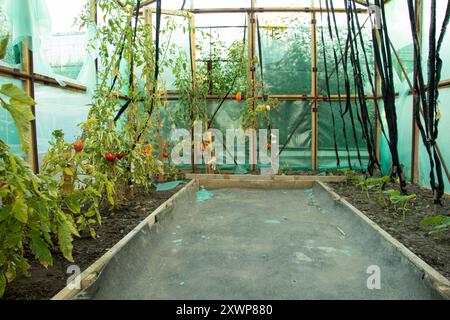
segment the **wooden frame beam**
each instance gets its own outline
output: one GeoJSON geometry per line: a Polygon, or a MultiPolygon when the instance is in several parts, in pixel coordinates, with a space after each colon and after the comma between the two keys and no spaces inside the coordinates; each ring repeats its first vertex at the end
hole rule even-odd
{"type": "MultiPolygon", "coordinates": [[[[249,8],[207,8],[186,10],[195,14],[221,13],[254,13],[277,12],[304,12],[308,13],[326,12],[326,9],[322,8],[322,9],[315,7],[253,7],[249,8]]],[[[335,8],[335,13],[346,13],[345,8],[335,8]]],[[[360,8],[355,11],[357,13],[365,13],[369,10],[360,8]]]]}

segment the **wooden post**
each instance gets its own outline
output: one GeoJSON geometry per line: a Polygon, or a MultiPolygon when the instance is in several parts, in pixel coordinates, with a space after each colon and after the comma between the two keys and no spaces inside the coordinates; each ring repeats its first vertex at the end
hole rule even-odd
{"type": "MultiPolygon", "coordinates": [[[[417,105],[421,102],[417,92],[413,92],[413,104],[412,127],[412,140],[411,163],[411,183],[416,184],[418,183],[419,173],[419,144],[420,134],[415,118],[415,114],[418,114],[418,108],[421,107],[417,105]]],[[[422,34],[423,12],[423,0],[415,0],[416,16],[416,22],[418,30],[418,36],[420,51],[422,47],[422,34]]],[[[417,80],[417,72],[416,63],[421,63],[421,61],[416,61],[416,57],[414,57],[414,85],[416,88],[417,80]]]]}
{"type": "MultiPolygon", "coordinates": [[[[164,156],[163,158],[164,148],[164,143],[163,138],[161,132],[161,124],[160,109],[156,107],[155,111],[156,125],[156,130],[157,152],[159,161],[164,162],[164,156]]],[[[148,53],[148,57],[152,57],[151,53],[153,49],[153,39],[152,35],[153,21],[153,15],[152,17],[153,12],[150,9],[146,8],[144,10],[144,20],[146,25],[150,26],[150,30],[147,49],[149,54],[148,53]]],[[[150,74],[143,75],[147,78],[146,85],[146,91],[152,92],[154,85],[153,80],[153,76],[154,75],[150,74]]],[[[158,182],[164,182],[164,174],[158,174],[158,182]]]]}
{"type": "MultiPolygon", "coordinates": [[[[196,63],[196,56],[195,33],[195,25],[194,14],[188,13],[188,18],[190,38],[190,48],[191,60],[192,66],[191,64],[192,78],[192,86],[195,87],[196,85],[196,74],[197,70],[196,63]]],[[[194,173],[196,172],[195,157],[194,155],[195,151],[194,127],[194,116],[192,110],[190,116],[191,122],[191,160],[192,172],[194,173]]],[[[205,165],[207,171],[209,166],[205,165]]],[[[206,128],[208,127],[206,122],[206,128]]]]}
{"type": "MultiPolygon", "coordinates": [[[[248,87],[247,98],[253,99],[252,108],[254,111],[256,107],[256,74],[254,56],[255,58],[255,46],[256,24],[256,17],[254,9],[255,8],[256,0],[251,0],[251,9],[248,13],[248,60],[249,64],[248,77],[248,87]]],[[[256,148],[256,143],[254,135],[250,134],[249,139],[250,143],[249,152],[250,163],[254,163],[250,167],[251,172],[255,172],[256,166],[257,153],[254,152],[254,148],[256,148]]],[[[256,129],[256,123],[251,123],[251,129],[256,129]]]]}
{"type": "Polygon", "coordinates": [[[381,119],[378,118],[378,114],[382,115],[380,114],[382,113],[377,110],[380,107],[378,97],[380,93],[380,76],[377,68],[375,67],[374,73],[375,83],[375,94],[377,98],[374,99],[375,107],[375,117],[376,131],[375,136],[376,142],[376,155],[377,161],[381,164],[380,143],[381,145],[381,119]]]}
{"type": "Polygon", "coordinates": [[[312,122],[312,133],[311,156],[311,167],[313,171],[317,170],[318,166],[317,159],[318,143],[317,139],[318,135],[318,113],[317,90],[317,28],[316,13],[311,11],[311,43],[312,49],[311,54],[312,70],[312,92],[313,100],[311,104],[312,122]]]}
{"type": "MultiPolygon", "coordinates": [[[[374,100],[375,108],[375,114],[376,136],[376,155],[378,162],[381,166],[381,156],[380,152],[381,138],[381,123],[382,119],[379,119],[378,114],[383,114],[379,110],[380,106],[378,97],[380,96],[381,80],[379,70],[375,60],[374,65],[374,76],[375,96],[374,100]]],[[[374,28],[373,33],[374,38],[375,36],[375,41],[379,42],[379,36],[378,32],[374,28]]],[[[373,48],[374,54],[375,56],[375,48],[373,48]]]]}
{"type": "MultiPolygon", "coordinates": [[[[23,71],[29,76],[24,81],[24,90],[30,97],[35,98],[33,72],[33,56],[32,52],[29,48],[29,41],[28,37],[22,44],[22,55],[23,71]]],[[[27,156],[28,161],[32,168],[34,172],[39,173],[38,150],[37,146],[36,125],[36,120],[31,120],[30,141],[30,145],[27,156]]],[[[35,109],[32,105],[31,110],[34,116],[36,117],[35,109]]]]}
{"type": "MultiPolygon", "coordinates": [[[[92,22],[93,20],[96,25],[97,25],[98,21],[97,10],[97,0],[90,0],[90,10],[92,22]]],[[[95,65],[96,75],[97,78],[98,68],[98,60],[96,57],[95,61],[95,65]]]]}

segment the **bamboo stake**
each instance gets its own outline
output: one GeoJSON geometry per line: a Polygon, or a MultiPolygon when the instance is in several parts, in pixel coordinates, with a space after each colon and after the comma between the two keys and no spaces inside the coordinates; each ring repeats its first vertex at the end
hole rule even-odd
{"type": "MultiPolygon", "coordinates": [[[[414,93],[413,100],[412,128],[412,142],[411,153],[411,182],[417,185],[419,178],[419,148],[420,132],[416,122],[417,107],[419,107],[420,100],[418,94],[414,91],[414,86],[410,92],[414,93]]],[[[418,31],[419,48],[423,47],[422,46],[422,38],[423,4],[422,0],[416,0],[415,4],[416,10],[416,20],[418,31]]],[[[417,60],[414,56],[414,84],[417,85],[417,75],[418,71],[416,66],[417,60]]]]}
{"type": "Polygon", "coordinates": [[[318,165],[317,161],[318,143],[317,139],[318,137],[318,114],[317,91],[317,32],[316,13],[312,11],[311,16],[311,47],[312,51],[311,55],[312,65],[312,92],[313,100],[311,104],[312,122],[312,134],[311,157],[311,166],[313,171],[317,171],[318,165]]]}
{"type": "MultiPolygon", "coordinates": [[[[27,74],[28,78],[24,80],[24,90],[31,98],[35,99],[34,82],[34,78],[32,77],[33,71],[33,55],[29,47],[28,43],[28,39],[23,42],[22,47],[22,52],[23,72],[27,74]]],[[[31,120],[31,129],[29,135],[30,146],[28,151],[27,158],[30,165],[34,172],[38,173],[39,171],[38,154],[36,132],[36,120],[31,120]]],[[[31,106],[31,111],[36,118],[35,106],[31,106]]]]}

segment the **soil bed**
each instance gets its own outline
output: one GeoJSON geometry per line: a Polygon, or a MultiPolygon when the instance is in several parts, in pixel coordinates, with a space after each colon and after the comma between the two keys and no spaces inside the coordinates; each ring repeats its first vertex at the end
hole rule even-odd
{"type": "Polygon", "coordinates": [[[112,211],[105,213],[102,217],[102,225],[97,228],[97,239],[93,239],[88,235],[84,235],[80,238],[74,240],[73,245],[73,253],[74,263],[67,261],[61,254],[55,253],[53,256],[54,261],[53,266],[46,269],[31,257],[28,259],[31,266],[30,272],[32,277],[28,278],[19,276],[8,286],[3,299],[9,300],[20,299],[50,299],[57,293],[66,286],[66,282],[69,275],[66,272],[68,266],[75,264],[83,271],[98,259],[135,227],[147,216],[175,193],[183,187],[182,185],[170,191],[156,191],[154,188],[147,192],[143,190],[137,192],[134,198],[130,201],[126,201],[112,211]]]}
{"type": "MultiPolygon", "coordinates": [[[[446,230],[438,235],[429,233],[434,229],[430,226],[425,226],[420,224],[420,222],[431,215],[450,215],[449,200],[444,200],[444,206],[437,206],[433,205],[433,195],[431,191],[414,185],[408,185],[407,189],[409,194],[416,194],[416,199],[412,200],[404,219],[401,213],[397,214],[391,209],[385,206],[381,200],[377,201],[374,193],[369,193],[370,199],[367,195],[359,186],[345,183],[330,183],[329,185],[341,196],[345,198],[368,217],[435,269],[450,280],[450,230],[446,230]]],[[[385,189],[396,189],[399,187],[389,182],[385,189]]]]}

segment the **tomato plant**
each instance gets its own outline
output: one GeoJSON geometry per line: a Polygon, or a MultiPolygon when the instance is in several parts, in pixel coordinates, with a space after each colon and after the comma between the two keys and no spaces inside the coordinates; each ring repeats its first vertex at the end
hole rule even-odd
{"type": "Polygon", "coordinates": [[[114,205],[115,185],[108,178],[106,174],[98,170],[96,166],[92,165],[92,158],[88,152],[89,148],[86,148],[86,151],[72,152],[70,144],[65,142],[63,133],[60,129],[53,133],[53,139],[50,143],[50,147],[43,161],[41,171],[45,173],[53,179],[60,182],[57,185],[57,196],[64,209],[73,216],[77,224],[79,232],[88,229],[93,237],[95,237],[95,225],[101,223],[100,208],[104,193],[110,205],[114,205]]]}
{"type": "MultiPolygon", "coordinates": [[[[73,261],[72,254],[72,245],[73,235],[79,235],[71,215],[62,211],[58,197],[56,182],[44,174],[36,175],[25,160],[11,153],[8,146],[0,139],[0,297],[2,296],[8,283],[14,280],[18,272],[28,276],[30,266],[25,256],[26,251],[31,252],[40,263],[45,267],[52,265],[53,261],[51,250],[55,250],[53,243],[57,242],[62,253],[69,261],[73,261]]],[[[22,148],[25,152],[29,147],[28,137],[30,126],[30,120],[34,118],[31,112],[31,106],[36,103],[21,89],[11,84],[1,86],[0,92],[10,98],[9,102],[0,98],[1,105],[10,112],[18,130],[22,148]]]]}

